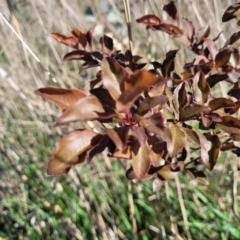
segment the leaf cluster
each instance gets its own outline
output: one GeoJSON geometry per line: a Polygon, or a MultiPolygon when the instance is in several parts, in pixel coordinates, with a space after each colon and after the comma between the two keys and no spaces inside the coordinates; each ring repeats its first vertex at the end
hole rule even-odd
{"type": "Polygon", "coordinates": [[[155,31],[161,31],[172,36],[174,40],[188,48],[195,54],[194,59],[183,66],[183,72],[180,74],[175,71],[175,60],[178,50],[172,50],[167,52],[163,62],[154,61],[149,63],[139,63],[141,57],[133,54],[128,50],[124,53],[114,48],[113,39],[104,34],[99,40],[99,47],[96,51],[92,45],[92,38],[93,28],[84,33],[77,29],[73,29],[70,36],[66,36],[59,33],[51,33],[54,39],[74,49],[63,57],[64,61],[76,60],[84,62],[80,67],[80,71],[93,67],[99,68],[95,79],[87,83],[85,89],[89,91],[48,87],[39,89],[34,92],[57,105],[62,110],[62,114],[54,125],[59,126],[78,121],[98,121],[103,125],[99,133],[86,129],[76,129],[65,136],[59,141],[56,149],[48,164],[47,173],[55,176],[65,174],[76,165],[85,162],[90,162],[94,156],[106,150],[109,157],[131,161],[131,166],[126,172],[126,177],[131,180],[135,179],[142,180],[154,178],[153,184],[154,190],[159,189],[166,180],[173,179],[180,172],[185,172],[205,184],[209,184],[204,171],[213,170],[222,151],[231,151],[239,157],[240,123],[238,116],[240,105],[240,63],[238,42],[240,37],[240,32],[235,32],[221,48],[217,46],[219,35],[214,39],[210,38],[210,27],[206,26],[196,30],[194,24],[186,18],[182,19],[183,28],[179,26],[176,5],[172,2],[162,7],[168,17],[164,20],[154,15],[146,15],[136,20],[140,23],[155,31]],[[215,96],[214,91],[219,82],[225,82],[228,89],[226,96],[222,97],[215,96]]]}

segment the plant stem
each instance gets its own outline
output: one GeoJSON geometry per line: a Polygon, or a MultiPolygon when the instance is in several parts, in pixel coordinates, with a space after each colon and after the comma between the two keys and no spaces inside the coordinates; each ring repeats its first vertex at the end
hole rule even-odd
{"type": "Polygon", "coordinates": [[[127,26],[128,31],[129,45],[129,49],[131,52],[132,54],[133,52],[133,43],[132,39],[131,24],[131,17],[130,12],[129,1],[127,0],[123,0],[124,5],[125,15],[127,26]]]}

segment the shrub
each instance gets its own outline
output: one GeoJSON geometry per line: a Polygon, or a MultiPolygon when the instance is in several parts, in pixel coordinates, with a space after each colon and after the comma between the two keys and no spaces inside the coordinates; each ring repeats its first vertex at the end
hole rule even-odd
{"type": "MultiPolygon", "coordinates": [[[[65,174],[74,166],[85,161],[90,162],[92,158],[106,149],[109,157],[130,160],[132,164],[126,173],[127,178],[142,180],[154,178],[153,185],[155,190],[159,189],[166,180],[172,179],[181,172],[186,172],[204,184],[209,184],[204,171],[212,171],[218,160],[221,152],[231,151],[239,157],[240,153],[239,143],[240,139],[240,121],[237,116],[240,105],[240,90],[239,85],[240,71],[239,48],[236,44],[240,37],[240,32],[235,32],[220,49],[216,45],[219,35],[214,39],[209,39],[210,29],[209,25],[196,30],[193,23],[186,18],[182,20],[183,28],[179,27],[177,20],[177,10],[173,2],[164,6],[163,10],[167,13],[168,17],[165,21],[154,15],[146,15],[136,20],[153,30],[161,31],[172,36],[174,40],[188,48],[195,54],[194,59],[183,66],[183,71],[180,76],[175,70],[174,60],[179,50],[172,50],[167,53],[163,62],[154,61],[149,63],[139,63],[141,57],[128,50],[124,53],[115,49],[111,38],[105,35],[100,38],[100,50],[96,50],[92,45],[92,35],[94,28],[89,29],[86,34],[75,28],[70,36],[66,36],[59,33],[51,33],[54,39],[74,49],[63,57],[63,61],[78,60],[83,61],[80,71],[93,67],[100,68],[95,79],[87,83],[86,87],[89,91],[48,87],[39,89],[34,93],[53,102],[63,111],[54,126],[59,126],[78,121],[98,121],[102,127],[97,132],[87,129],[77,129],[64,136],[59,142],[55,151],[48,164],[47,174],[55,176],[65,174]],[[221,97],[216,94],[216,86],[224,81],[228,89],[227,97],[221,97]]],[[[237,17],[236,13],[240,4],[232,4],[223,15],[223,21],[227,21],[237,17]]]]}

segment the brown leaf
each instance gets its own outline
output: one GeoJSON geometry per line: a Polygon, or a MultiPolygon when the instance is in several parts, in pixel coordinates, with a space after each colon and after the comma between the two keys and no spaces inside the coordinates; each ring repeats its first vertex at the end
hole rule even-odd
{"type": "Polygon", "coordinates": [[[146,24],[144,25],[151,26],[156,26],[160,24],[161,23],[161,19],[158,17],[154,15],[153,15],[149,14],[151,15],[146,15],[136,20],[139,23],[146,24]]]}
{"type": "Polygon", "coordinates": [[[141,115],[144,115],[150,110],[154,107],[160,104],[163,105],[167,102],[168,98],[164,95],[160,95],[162,96],[149,97],[143,100],[139,105],[137,109],[137,113],[141,115]]]}
{"type": "Polygon", "coordinates": [[[150,159],[152,163],[158,163],[160,159],[161,159],[165,152],[167,152],[166,143],[162,141],[161,141],[155,136],[149,136],[148,139],[148,143],[151,149],[150,154],[150,159]]]}
{"type": "Polygon", "coordinates": [[[185,82],[184,82],[180,84],[179,83],[178,100],[179,106],[179,110],[187,105],[188,102],[186,89],[185,86],[185,82]]]}
{"type": "Polygon", "coordinates": [[[193,79],[193,89],[194,97],[197,103],[200,104],[205,104],[208,99],[208,97],[210,93],[210,88],[206,80],[205,76],[202,71],[198,71],[200,72],[197,72],[193,79]]]}
{"type": "Polygon", "coordinates": [[[108,55],[110,55],[113,50],[113,42],[112,38],[111,38],[106,35],[102,35],[104,36],[100,38],[100,43],[102,47],[103,52],[108,55]]]}
{"type": "Polygon", "coordinates": [[[207,83],[209,84],[210,88],[211,88],[216,84],[221,81],[225,80],[229,77],[228,76],[227,74],[212,74],[214,75],[210,75],[207,79],[207,83]]]}
{"type": "Polygon", "coordinates": [[[218,52],[218,49],[216,44],[213,40],[207,39],[206,38],[205,42],[208,49],[210,53],[211,59],[214,60],[218,52]]]}
{"type": "Polygon", "coordinates": [[[136,126],[132,126],[131,129],[134,133],[138,141],[141,146],[145,145],[147,142],[148,137],[147,136],[145,132],[145,129],[143,127],[135,125],[136,126]]]}
{"type": "Polygon", "coordinates": [[[110,128],[106,128],[106,132],[107,134],[114,143],[116,146],[118,150],[122,151],[127,147],[127,143],[128,137],[129,127],[126,126],[124,127],[117,128],[117,127],[109,129],[110,128]]]}
{"type": "Polygon", "coordinates": [[[114,59],[109,57],[110,58],[105,58],[103,59],[101,64],[102,76],[102,81],[104,86],[109,92],[114,100],[117,100],[121,94],[122,88],[121,90],[121,85],[123,81],[127,76],[128,75],[124,68],[114,59]]]}
{"type": "Polygon", "coordinates": [[[108,156],[111,157],[123,159],[131,160],[131,156],[132,158],[131,153],[132,149],[131,146],[127,146],[124,150],[120,151],[122,150],[115,149],[113,153],[109,153],[108,156]]]}
{"type": "Polygon", "coordinates": [[[103,120],[106,120],[116,116],[114,109],[103,103],[96,97],[94,96],[88,96],[79,100],[67,108],[56,122],[55,126],[58,126],[70,123],[70,122],[81,121],[103,120]]]}
{"type": "Polygon", "coordinates": [[[190,120],[195,117],[199,115],[201,115],[199,114],[205,111],[207,111],[210,109],[207,107],[202,105],[196,104],[191,104],[193,105],[189,105],[181,109],[180,110],[180,118],[179,116],[180,121],[183,121],[190,120]]]}
{"type": "Polygon", "coordinates": [[[182,128],[182,129],[186,134],[188,144],[189,143],[196,146],[197,144],[197,146],[200,145],[200,140],[198,135],[196,131],[192,129],[186,128],[182,128]]]}
{"type": "Polygon", "coordinates": [[[95,96],[102,102],[113,108],[115,108],[115,102],[113,98],[111,96],[108,90],[101,87],[97,88],[94,88],[89,90],[90,93],[95,96]]]}
{"type": "Polygon", "coordinates": [[[162,80],[162,78],[155,75],[146,70],[138,70],[140,71],[135,71],[135,72],[125,79],[124,84],[125,91],[121,94],[117,101],[116,105],[116,109],[120,112],[125,112],[132,106],[135,101],[144,91],[149,89],[149,88],[162,80]]]}
{"type": "Polygon", "coordinates": [[[148,91],[148,95],[151,97],[154,97],[162,95],[165,89],[166,84],[168,80],[167,78],[162,78],[160,82],[156,84],[148,91]]]}
{"type": "Polygon", "coordinates": [[[218,68],[225,66],[229,61],[230,58],[232,53],[233,53],[233,49],[231,48],[225,48],[223,49],[216,54],[215,59],[215,66],[218,68]]]}
{"type": "Polygon", "coordinates": [[[150,148],[148,144],[143,145],[141,146],[138,141],[134,141],[133,143],[132,154],[132,164],[134,172],[136,175],[137,179],[142,179],[147,173],[150,167],[150,148]]]}
{"type": "Polygon", "coordinates": [[[163,6],[163,10],[166,11],[170,18],[172,18],[174,20],[178,19],[177,18],[177,9],[173,1],[170,2],[170,3],[163,6]]]}
{"type": "MultiPolygon", "coordinates": [[[[128,180],[139,179],[134,171],[133,167],[131,166],[126,172],[126,176],[128,180]]],[[[150,174],[147,173],[140,179],[143,180],[151,179],[155,174],[150,174]]]]}
{"type": "Polygon", "coordinates": [[[199,171],[194,168],[188,168],[186,169],[187,173],[188,173],[194,178],[198,181],[204,184],[205,185],[209,185],[209,183],[207,179],[207,177],[203,171],[199,171]]]}
{"type": "Polygon", "coordinates": [[[218,123],[215,125],[224,131],[228,133],[231,133],[240,134],[240,120],[231,116],[223,116],[222,118],[222,122],[220,123],[218,123]]]}
{"type": "Polygon", "coordinates": [[[166,54],[166,57],[164,61],[163,60],[162,69],[161,67],[162,71],[163,76],[167,77],[171,75],[170,74],[174,69],[174,60],[178,51],[179,50],[172,50],[170,51],[166,54]]]}
{"type": "Polygon", "coordinates": [[[66,36],[62,34],[56,33],[51,33],[51,36],[56,40],[59,42],[60,42],[70,47],[75,48],[77,49],[78,47],[78,39],[73,36],[66,36]]]}
{"type": "Polygon", "coordinates": [[[178,35],[182,35],[183,34],[183,30],[181,29],[177,26],[173,24],[170,24],[166,22],[161,22],[158,26],[154,26],[152,27],[156,30],[159,30],[167,33],[174,36],[178,35]]]}
{"type": "Polygon", "coordinates": [[[183,33],[186,37],[187,35],[187,37],[191,43],[192,43],[195,32],[195,28],[192,22],[187,19],[188,18],[183,18],[183,29],[184,33],[183,33]]]}
{"type": "Polygon", "coordinates": [[[90,68],[99,66],[99,62],[95,60],[91,59],[93,60],[88,60],[80,66],[79,71],[79,73],[82,72],[82,71],[87,69],[90,68]]]}
{"type": "Polygon", "coordinates": [[[148,118],[140,118],[139,121],[139,125],[145,128],[148,132],[153,133],[158,135],[162,134],[166,123],[167,118],[166,117],[164,113],[160,112],[158,113],[157,113],[148,118]]]}
{"type": "Polygon", "coordinates": [[[171,157],[175,157],[179,151],[180,152],[186,144],[186,135],[184,131],[180,127],[176,125],[171,123],[168,127],[168,129],[170,132],[170,139],[167,140],[167,146],[168,152],[170,156],[171,157]]]}
{"type": "Polygon", "coordinates": [[[239,31],[237,32],[236,32],[228,39],[224,45],[224,47],[227,47],[228,45],[232,45],[237,41],[240,39],[240,31],[239,31]]]}
{"type": "Polygon", "coordinates": [[[35,94],[40,96],[48,100],[49,100],[55,104],[63,111],[71,105],[80,99],[86,97],[86,94],[82,91],[78,89],[67,89],[61,88],[47,87],[45,88],[41,88],[35,91],[35,94]]]}
{"type": "Polygon", "coordinates": [[[95,28],[95,26],[91,28],[90,28],[87,32],[85,36],[86,36],[87,43],[89,44],[90,49],[92,49],[92,35],[95,28]]]}
{"type": "Polygon", "coordinates": [[[168,165],[163,165],[165,166],[160,166],[162,167],[158,170],[157,175],[161,180],[169,180],[173,179],[177,176],[180,171],[180,169],[178,168],[174,169],[170,167],[172,166],[168,165]]]}
{"type": "Polygon", "coordinates": [[[75,28],[72,30],[72,34],[78,39],[78,41],[83,47],[84,48],[86,47],[87,43],[86,35],[79,30],[80,29],[75,28]]]}
{"type": "Polygon", "coordinates": [[[198,45],[202,44],[205,39],[206,38],[208,37],[210,33],[210,28],[208,24],[207,26],[203,27],[200,28],[197,32],[195,36],[196,40],[196,42],[198,45]]]}
{"type": "Polygon", "coordinates": [[[209,157],[210,170],[214,170],[213,169],[218,159],[220,151],[221,143],[218,136],[216,135],[211,135],[210,139],[211,143],[211,149],[208,151],[209,157]]]}
{"type": "Polygon", "coordinates": [[[66,54],[63,59],[64,61],[75,60],[92,60],[92,58],[91,54],[83,50],[76,50],[74,51],[73,51],[69,53],[66,54]]]}
{"type": "Polygon", "coordinates": [[[65,174],[74,166],[80,163],[85,160],[83,158],[79,159],[79,156],[87,151],[92,148],[92,146],[98,142],[101,137],[101,135],[92,131],[88,130],[84,129],[86,130],[76,130],[70,133],[61,139],[58,143],[56,150],[54,154],[51,158],[48,164],[47,172],[49,175],[53,175],[55,176],[65,174]]]}
{"type": "Polygon", "coordinates": [[[212,111],[216,110],[220,108],[234,108],[235,104],[231,99],[221,98],[216,98],[214,99],[210,101],[209,101],[208,105],[212,110],[212,111]]]}
{"type": "Polygon", "coordinates": [[[235,3],[231,5],[227,8],[222,17],[222,22],[226,22],[231,20],[235,18],[240,18],[240,3],[235,3]]]}

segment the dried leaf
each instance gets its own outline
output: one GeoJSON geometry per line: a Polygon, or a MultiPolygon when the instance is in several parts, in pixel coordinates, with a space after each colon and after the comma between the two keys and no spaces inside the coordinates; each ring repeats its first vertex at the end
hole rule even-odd
{"type": "Polygon", "coordinates": [[[127,146],[124,150],[120,151],[122,150],[115,149],[113,153],[109,153],[108,156],[111,157],[117,158],[130,160],[132,156],[131,157],[131,153],[132,149],[131,146],[127,146]]]}
{"type": "Polygon", "coordinates": [[[56,122],[55,126],[58,126],[70,123],[70,122],[81,121],[103,120],[106,120],[116,116],[114,109],[103,103],[96,97],[94,96],[89,96],[82,98],[67,108],[56,122]]]}
{"type": "Polygon", "coordinates": [[[240,39],[240,31],[239,31],[237,32],[236,32],[228,39],[224,45],[224,47],[227,47],[228,45],[232,45],[237,41],[240,39]]]}
{"type": "Polygon", "coordinates": [[[185,82],[184,82],[180,84],[179,84],[178,88],[179,90],[177,95],[178,97],[179,109],[180,109],[186,106],[188,102],[186,89],[185,86],[185,82]]]}
{"type": "MultiPolygon", "coordinates": [[[[128,180],[139,179],[134,171],[132,165],[126,172],[126,176],[128,180]]],[[[146,173],[145,176],[142,177],[141,180],[145,180],[150,179],[156,174],[150,174],[146,173]]]]}
{"type": "Polygon", "coordinates": [[[143,145],[141,146],[138,141],[134,141],[133,143],[132,152],[132,163],[133,169],[136,175],[137,179],[142,179],[147,173],[150,167],[150,148],[148,144],[143,145]]]}
{"type": "Polygon", "coordinates": [[[149,136],[148,139],[148,143],[151,149],[150,155],[150,159],[152,163],[158,163],[160,159],[161,159],[165,152],[167,152],[166,143],[162,141],[161,141],[155,136],[149,136]]]}
{"type": "Polygon", "coordinates": [[[139,23],[146,24],[144,25],[151,26],[157,26],[161,23],[161,19],[158,17],[154,15],[146,15],[136,20],[139,23]]]}
{"type": "Polygon", "coordinates": [[[96,142],[98,142],[101,137],[99,134],[89,130],[84,129],[86,130],[76,130],[70,133],[61,139],[58,143],[56,150],[54,154],[51,158],[48,164],[47,172],[49,175],[53,175],[55,176],[65,174],[74,166],[80,163],[85,160],[83,158],[79,159],[79,156],[87,151],[92,148],[92,146],[96,144],[96,142]]]}
{"type": "Polygon", "coordinates": [[[211,143],[211,148],[208,153],[209,154],[209,158],[210,170],[214,170],[213,169],[218,159],[220,151],[221,143],[218,136],[216,135],[212,135],[210,139],[211,143]]]}
{"type": "Polygon", "coordinates": [[[59,42],[60,42],[70,47],[75,48],[77,49],[78,47],[78,39],[73,36],[66,36],[62,34],[56,33],[52,33],[51,36],[56,40],[59,42]]]}
{"type": "Polygon", "coordinates": [[[132,126],[131,128],[135,135],[138,141],[141,146],[145,145],[147,142],[148,137],[147,136],[145,132],[145,129],[143,127],[139,126],[132,126]]]}
{"type": "Polygon", "coordinates": [[[195,28],[192,22],[187,19],[188,18],[183,18],[183,27],[184,35],[187,36],[187,37],[191,43],[192,43],[195,32],[195,28]]]}
{"type": "Polygon", "coordinates": [[[99,66],[99,62],[95,60],[91,59],[93,60],[88,60],[84,63],[83,63],[79,69],[79,73],[80,72],[89,68],[95,67],[99,66]]]}
{"type": "Polygon", "coordinates": [[[47,87],[45,88],[41,88],[35,91],[35,94],[40,96],[48,100],[49,100],[55,104],[63,111],[68,107],[80,99],[86,97],[86,94],[82,91],[78,89],[67,89],[61,88],[47,87]]]}

